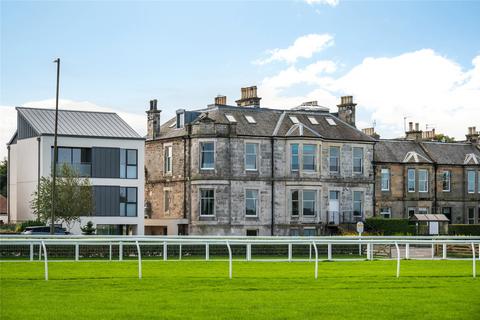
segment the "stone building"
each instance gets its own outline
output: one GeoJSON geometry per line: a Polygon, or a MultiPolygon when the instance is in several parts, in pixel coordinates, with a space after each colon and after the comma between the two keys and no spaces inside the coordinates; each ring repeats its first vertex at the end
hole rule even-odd
{"type": "Polygon", "coordinates": [[[427,141],[431,139],[431,135],[422,133],[418,125],[410,124],[405,139],[389,140],[380,140],[376,143],[374,160],[375,170],[375,215],[387,218],[408,218],[416,214],[444,214],[454,224],[473,224],[480,223],[480,148],[478,142],[479,133],[473,128],[469,128],[466,141],[451,143],[427,141]]]}
{"type": "Polygon", "coordinates": [[[308,235],[325,234],[344,223],[353,223],[373,215],[374,171],[372,164],[375,140],[355,127],[355,105],[351,97],[342,97],[337,113],[330,113],[328,108],[318,106],[316,102],[308,102],[289,110],[262,108],[255,86],[241,89],[241,99],[236,101],[236,106],[228,105],[226,97],[218,96],[213,104],[199,110],[177,110],[176,116],[160,125],[160,114],[156,100],[152,100],[148,112],[148,134],[145,147],[146,207],[145,234],[248,235],[308,235]]]}

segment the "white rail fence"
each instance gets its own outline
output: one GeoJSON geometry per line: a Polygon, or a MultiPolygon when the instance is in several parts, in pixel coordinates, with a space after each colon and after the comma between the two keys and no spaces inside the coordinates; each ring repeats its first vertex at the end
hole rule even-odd
{"type": "Polygon", "coordinates": [[[38,246],[38,259],[44,261],[45,269],[45,280],[48,280],[48,259],[49,255],[65,260],[72,257],[74,261],[80,261],[80,255],[81,248],[97,247],[96,256],[110,261],[114,261],[114,250],[118,257],[118,261],[134,257],[138,260],[138,278],[142,279],[142,246],[144,256],[161,258],[164,262],[169,260],[169,249],[174,251],[177,260],[187,257],[191,259],[190,253],[185,255],[185,251],[192,252],[192,248],[203,247],[202,260],[211,260],[212,248],[220,257],[224,254],[228,255],[229,268],[229,278],[233,278],[233,260],[254,261],[305,261],[314,262],[314,278],[318,279],[318,261],[345,259],[345,255],[340,250],[341,259],[334,259],[334,248],[346,248],[350,251],[346,259],[350,260],[374,260],[376,251],[385,253],[385,247],[388,254],[376,258],[396,260],[396,278],[400,277],[400,270],[402,255],[404,259],[412,259],[411,251],[420,250],[424,255],[416,258],[423,259],[467,259],[465,253],[470,252],[472,263],[472,277],[476,277],[476,252],[480,261],[480,237],[159,237],[155,236],[133,237],[99,236],[92,237],[64,236],[0,236],[0,261],[31,261],[35,261],[35,247],[38,246]],[[447,252],[449,248],[462,248],[463,256],[448,257],[447,252]],[[302,258],[294,258],[294,249],[298,249],[302,258]],[[134,247],[136,252],[125,253],[126,249],[134,247]],[[320,258],[321,249],[326,255],[325,259],[320,258]],[[262,249],[256,251],[256,255],[252,255],[252,248],[262,249]],[[241,257],[235,260],[234,255],[241,257]],[[425,255],[429,250],[431,254],[425,255]]]}

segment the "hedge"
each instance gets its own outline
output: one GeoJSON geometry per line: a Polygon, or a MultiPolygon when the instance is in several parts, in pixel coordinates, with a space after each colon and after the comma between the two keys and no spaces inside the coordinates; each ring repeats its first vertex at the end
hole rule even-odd
{"type": "Polygon", "coordinates": [[[449,235],[465,235],[480,236],[480,225],[478,224],[474,225],[464,224],[450,224],[449,227],[449,235]]]}
{"type": "Polygon", "coordinates": [[[372,233],[378,233],[384,235],[397,235],[401,234],[406,235],[408,234],[413,235],[415,234],[415,225],[409,225],[409,219],[395,219],[373,218],[367,218],[365,222],[365,231],[372,233]]]}

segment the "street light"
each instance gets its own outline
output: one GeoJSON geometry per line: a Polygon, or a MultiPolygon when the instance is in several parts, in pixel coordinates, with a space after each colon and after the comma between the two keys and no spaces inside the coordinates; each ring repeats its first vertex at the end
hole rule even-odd
{"type": "Polygon", "coordinates": [[[56,198],[56,172],[57,172],[56,168],[58,157],[57,141],[58,119],[58,111],[59,89],[60,65],[60,58],[58,58],[52,62],[57,63],[57,70],[56,93],[56,101],[55,118],[54,141],[54,153],[53,170],[52,193],[52,197],[51,220],[51,227],[50,231],[53,236],[55,233],[55,226],[54,224],[55,220],[56,198]]]}

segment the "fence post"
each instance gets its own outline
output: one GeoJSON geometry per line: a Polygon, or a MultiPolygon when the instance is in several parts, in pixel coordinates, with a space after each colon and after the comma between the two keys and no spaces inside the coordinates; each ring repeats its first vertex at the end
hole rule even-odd
{"type": "Polygon", "coordinates": [[[332,245],[333,244],[329,243],[327,245],[327,260],[332,260],[332,245]]]}
{"type": "MultiPolygon", "coordinates": [[[[314,248],[315,254],[315,279],[319,278],[318,277],[318,250],[315,242],[313,240],[312,243],[314,248]]],[[[311,246],[310,247],[311,249],[311,246]]]]}
{"type": "Polygon", "coordinates": [[[371,260],[371,243],[367,243],[367,250],[366,248],[367,252],[367,260],[371,260]]]}
{"type": "Polygon", "coordinates": [[[41,250],[43,246],[44,255],[45,267],[45,279],[47,282],[49,277],[48,274],[48,263],[46,247],[44,241],[42,241],[41,244],[40,248],[41,250]]]}
{"type": "Polygon", "coordinates": [[[163,243],[163,260],[166,261],[167,259],[167,244],[165,240],[163,243]]]}
{"type": "Polygon", "coordinates": [[[431,256],[432,260],[434,259],[435,255],[435,244],[432,243],[431,250],[431,256]]]}
{"type": "Polygon", "coordinates": [[[480,242],[478,246],[478,252],[479,250],[478,254],[478,258],[480,261],[480,242]]]}
{"type": "Polygon", "coordinates": [[[229,259],[229,278],[232,279],[232,251],[230,245],[228,241],[226,241],[227,249],[228,247],[229,259]]]}
{"type": "Polygon", "coordinates": [[[205,246],[205,260],[208,261],[210,256],[209,251],[209,245],[208,242],[205,246]]]}
{"type": "Polygon", "coordinates": [[[473,278],[476,278],[476,261],[475,246],[473,242],[471,244],[472,250],[472,254],[473,268],[472,272],[473,274],[473,278]]]}
{"type": "Polygon", "coordinates": [[[311,262],[312,258],[312,244],[310,244],[309,247],[309,262],[311,262]]]}
{"type": "Polygon", "coordinates": [[[179,260],[182,260],[182,244],[179,244],[179,260]]]}
{"type": "Polygon", "coordinates": [[[249,242],[246,246],[246,259],[247,261],[251,261],[251,245],[249,242]]]}
{"type": "Polygon", "coordinates": [[[405,259],[409,260],[410,258],[410,245],[408,242],[405,247],[405,259]]]}
{"type": "Polygon", "coordinates": [[[442,259],[445,259],[443,260],[447,259],[447,246],[444,242],[442,245],[442,259]]]}
{"type": "Polygon", "coordinates": [[[290,242],[288,245],[288,261],[291,262],[292,260],[292,245],[290,242]]]}
{"type": "Polygon", "coordinates": [[[395,242],[395,245],[397,253],[397,270],[396,277],[399,278],[400,274],[400,252],[399,247],[397,242],[395,242]]]}
{"type": "Polygon", "coordinates": [[[30,261],[33,261],[34,259],[34,252],[33,245],[34,244],[30,243],[30,261]]]}
{"type": "Polygon", "coordinates": [[[139,279],[142,279],[142,266],[141,253],[140,246],[138,241],[137,239],[136,244],[138,255],[138,273],[139,279]]]}
{"type": "Polygon", "coordinates": [[[112,260],[112,245],[110,242],[109,247],[109,260],[112,260]]]}
{"type": "Polygon", "coordinates": [[[120,240],[119,245],[119,261],[122,261],[123,259],[123,244],[120,240]]]}
{"type": "Polygon", "coordinates": [[[75,261],[79,261],[79,244],[77,244],[79,243],[75,244],[75,261]]]}
{"type": "Polygon", "coordinates": [[[42,259],[42,247],[43,246],[39,245],[39,261],[43,260],[42,259]]]}

